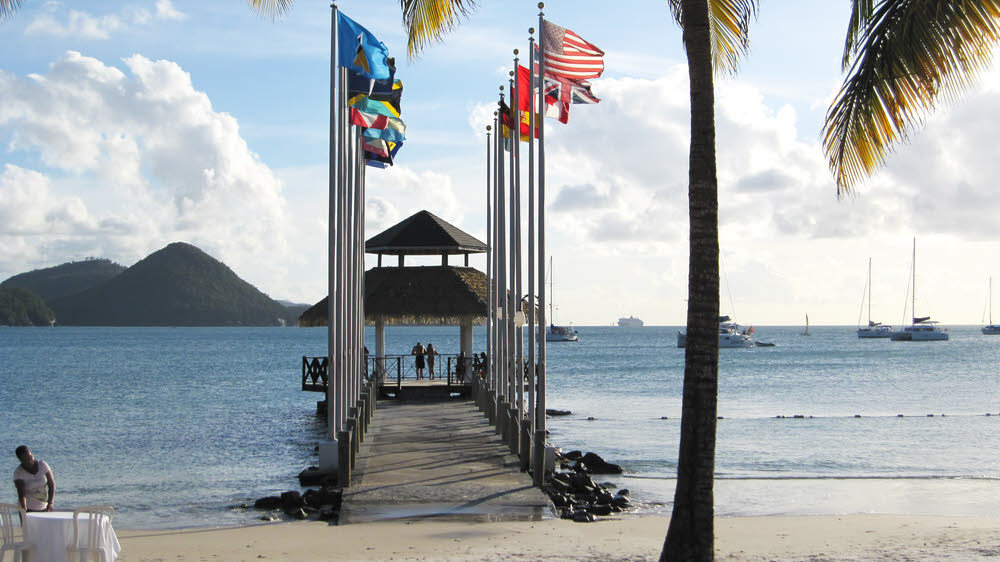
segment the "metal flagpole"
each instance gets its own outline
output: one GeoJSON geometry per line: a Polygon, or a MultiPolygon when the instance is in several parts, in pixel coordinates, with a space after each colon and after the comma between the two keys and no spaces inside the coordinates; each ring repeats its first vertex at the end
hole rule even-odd
{"type": "Polygon", "coordinates": [[[328,194],[328,297],[327,313],[328,323],[327,337],[328,341],[327,374],[327,439],[320,443],[320,468],[324,471],[331,471],[337,468],[337,437],[339,429],[336,406],[337,398],[334,376],[334,364],[336,357],[336,335],[334,322],[335,312],[335,265],[338,259],[339,249],[336,243],[337,175],[337,107],[336,86],[339,65],[337,55],[338,18],[336,5],[331,3],[331,41],[329,131],[328,194]]]}
{"type": "MultiPolygon", "coordinates": [[[[520,125],[521,121],[519,67],[518,50],[514,48],[514,91],[513,98],[516,102],[517,128],[518,129],[514,163],[514,186],[515,248],[514,259],[515,281],[515,298],[517,311],[523,318],[522,281],[522,238],[520,167],[520,125]]],[[[516,323],[515,333],[516,343],[516,363],[517,367],[515,380],[516,390],[517,433],[516,437],[517,449],[521,454],[523,463],[527,461],[527,454],[522,448],[521,429],[524,423],[524,379],[525,375],[523,341],[523,324],[516,323]]],[[[526,470],[528,466],[522,466],[526,470]]]]}
{"type": "MultiPolygon", "coordinates": [[[[502,411],[508,395],[507,379],[509,371],[508,351],[509,347],[508,328],[507,319],[511,312],[507,296],[507,259],[505,201],[504,151],[501,147],[497,163],[498,177],[497,189],[498,193],[498,233],[499,255],[498,266],[499,290],[501,317],[497,319],[500,326],[500,346],[501,350],[500,359],[500,382],[498,393],[503,397],[503,401],[498,401],[498,411],[502,411]]],[[[503,101],[503,86],[500,86],[500,100],[503,101]]]]}
{"type": "Polygon", "coordinates": [[[528,178],[528,299],[529,305],[528,328],[528,415],[526,419],[529,429],[529,438],[533,438],[533,430],[536,424],[535,416],[536,400],[535,393],[536,371],[536,337],[543,337],[544,331],[544,326],[539,326],[536,330],[535,273],[535,207],[534,156],[535,106],[534,99],[535,47],[533,34],[535,29],[531,28],[529,32],[529,72],[528,97],[529,101],[528,178]]]}
{"type": "MultiPolygon", "coordinates": [[[[546,425],[545,412],[546,343],[544,338],[540,338],[538,344],[538,374],[536,410],[535,443],[536,451],[534,475],[534,485],[541,486],[545,480],[546,455],[545,438],[546,425]]],[[[538,271],[544,278],[545,244],[545,175],[544,152],[544,116],[539,120],[538,129],[538,271]]],[[[541,84],[538,97],[538,107],[543,112],[545,107],[544,90],[545,63],[544,54],[545,43],[543,3],[539,1],[539,77],[541,84]]],[[[545,304],[546,298],[544,282],[538,285],[538,307],[539,325],[546,326],[545,315],[545,304]]]]}
{"type": "MultiPolygon", "coordinates": [[[[337,281],[331,298],[335,298],[335,319],[336,349],[335,378],[337,390],[336,413],[338,437],[343,430],[346,416],[345,407],[344,329],[345,301],[344,287],[346,254],[345,249],[345,204],[346,200],[345,171],[346,134],[343,119],[339,119],[338,128],[337,177],[337,192],[338,210],[336,223],[337,227],[337,244],[340,250],[335,267],[337,281]]],[[[338,114],[342,117],[342,109],[345,105],[346,68],[339,68],[338,114]]]]}
{"type": "Polygon", "coordinates": [[[495,403],[499,401],[500,387],[499,383],[501,374],[500,359],[500,334],[499,317],[501,310],[501,300],[499,288],[499,264],[500,256],[499,247],[500,241],[498,211],[499,207],[498,194],[498,186],[501,167],[502,124],[499,119],[499,111],[494,111],[494,123],[497,127],[493,145],[494,167],[491,189],[491,195],[493,203],[493,223],[492,227],[493,243],[492,274],[491,285],[493,289],[493,308],[494,314],[491,320],[493,327],[493,353],[491,357],[493,376],[491,381],[492,387],[492,397],[494,401],[494,417],[496,413],[495,403]]]}
{"type": "MultiPolygon", "coordinates": [[[[514,413],[516,394],[515,384],[517,369],[516,345],[514,319],[519,299],[516,293],[515,268],[516,238],[516,229],[515,170],[515,160],[516,148],[520,141],[519,136],[519,120],[516,109],[512,108],[510,139],[510,156],[508,164],[509,182],[508,191],[509,219],[507,224],[509,249],[507,254],[508,268],[507,314],[505,316],[508,333],[508,402],[513,417],[514,413]]],[[[513,95],[513,79],[511,75],[509,86],[511,104],[516,107],[516,101],[513,95]]]]}
{"type": "Polygon", "coordinates": [[[487,282],[487,313],[485,321],[486,333],[486,352],[487,360],[483,366],[484,372],[483,382],[488,384],[492,376],[491,361],[493,345],[492,338],[493,334],[492,321],[494,310],[493,304],[492,269],[492,237],[491,196],[492,192],[491,185],[491,130],[494,126],[487,125],[486,130],[486,200],[487,240],[486,272],[487,282]]]}

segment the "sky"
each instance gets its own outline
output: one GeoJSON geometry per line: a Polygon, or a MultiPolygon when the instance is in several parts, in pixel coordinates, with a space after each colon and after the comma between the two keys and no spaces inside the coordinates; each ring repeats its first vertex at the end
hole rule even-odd
{"type": "MultiPolygon", "coordinates": [[[[175,240],[195,244],[273,298],[313,304],[326,294],[330,3],[301,0],[281,19],[261,18],[241,0],[25,1],[19,13],[0,25],[0,256],[0,278],[95,256],[129,266],[175,240]]],[[[716,80],[716,106],[722,278],[721,311],[748,325],[799,325],[808,313],[812,325],[853,325],[868,318],[862,306],[869,257],[872,261],[872,320],[898,325],[909,315],[911,255],[916,237],[916,313],[951,325],[985,323],[989,281],[1000,253],[996,224],[1000,200],[991,187],[1000,170],[995,138],[1000,112],[1000,73],[990,71],[958,101],[944,103],[854,196],[840,200],[821,150],[820,133],[826,109],[844,78],[839,68],[850,3],[765,0],[751,29],[751,51],[735,77],[716,80]]],[[[622,316],[637,315],[649,325],[683,325],[686,311],[688,240],[687,204],[688,84],[680,32],[662,0],[552,1],[545,4],[546,19],[574,31],[606,52],[604,75],[592,83],[600,104],[572,106],[569,124],[546,121],[547,249],[554,263],[552,295],[557,324],[610,325],[622,316]]],[[[513,50],[527,51],[529,27],[538,27],[536,0],[482,1],[473,15],[418,57],[408,60],[398,1],[340,0],[338,7],[382,40],[396,59],[408,139],[392,168],[367,172],[367,238],[423,209],[486,241],[485,130],[513,63],[513,50]]],[[[473,256],[470,264],[485,271],[485,256],[473,256]]],[[[439,258],[406,263],[435,265],[439,258]]]]}

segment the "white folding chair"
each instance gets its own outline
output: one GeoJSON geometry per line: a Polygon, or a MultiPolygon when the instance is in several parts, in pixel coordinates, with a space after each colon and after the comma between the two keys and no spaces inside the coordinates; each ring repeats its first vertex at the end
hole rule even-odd
{"type": "Polygon", "coordinates": [[[25,525],[26,513],[19,505],[0,503],[0,541],[0,562],[4,560],[7,551],[13,551],[13,562],[21,562],[23,553],[33,551],[33,545],[29,542],[27,526],[25,525]],[[16,540],[14,529],[14,513],[20,515],[21,541],[16,540]]]}
{"type": "Polygon", "coordinates": [[[93,556],[100,562],[102,558],[101,536],[104,530],[104,522],[110,525],[114,510],[111,506],[101,505],[79,507],[74,511],[73,520],[74,535],[72,542],[67,548],[68,557],[74,558],[78,557],[80,562],[86,562],[93,556]],[[81,515],[86,515],[89,519],[89,523],[85,527],[84,531],[81,535],[80,520],[81,515]]]}

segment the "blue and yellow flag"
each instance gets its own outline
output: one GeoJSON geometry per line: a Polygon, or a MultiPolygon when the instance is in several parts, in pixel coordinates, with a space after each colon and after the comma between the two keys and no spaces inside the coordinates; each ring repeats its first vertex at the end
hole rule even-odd
{"type": "Polygon", "coordinates": [[[387,47],[365,28],[338,11],[338,38],[339,64],[362,76],[375,80],[386,79],[391,79],[387,47]]]}

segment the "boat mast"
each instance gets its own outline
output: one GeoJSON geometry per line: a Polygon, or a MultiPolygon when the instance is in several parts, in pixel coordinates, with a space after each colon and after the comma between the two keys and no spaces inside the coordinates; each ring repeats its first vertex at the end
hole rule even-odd
{"type": "Polygon", "coordinates": [[[913,290],[912,295],[912,302],[911,307],[912,323],[915,327],[916,318],[915,307],[915,273],[916,269],[915,264],[915,236],[913,240],[912,271],[912,286],[913,290]]]}
{"type": "Polygon", "coordinates": [[[868,277],[868,328],[871,328],[871,269],[871,265],[872,259],[870,256],[869,260],[868,277]]]}
{"type": "Polygon", "coordinates": [[[550,314],[549,318],[550,322],[550,325],[554,326],[554,309],[553,302],[554,304],[553,291],[553,276],[554,272],[553,269],[552,256],[550,256],[549,275],[550,287],[549,296],[550,314]]]}
{"type": "Polygon", "coordinates": [[[989,302],[989,325],[993,326],[992,325],[992,277],[989,277],[988,304],[989,302]]]}

